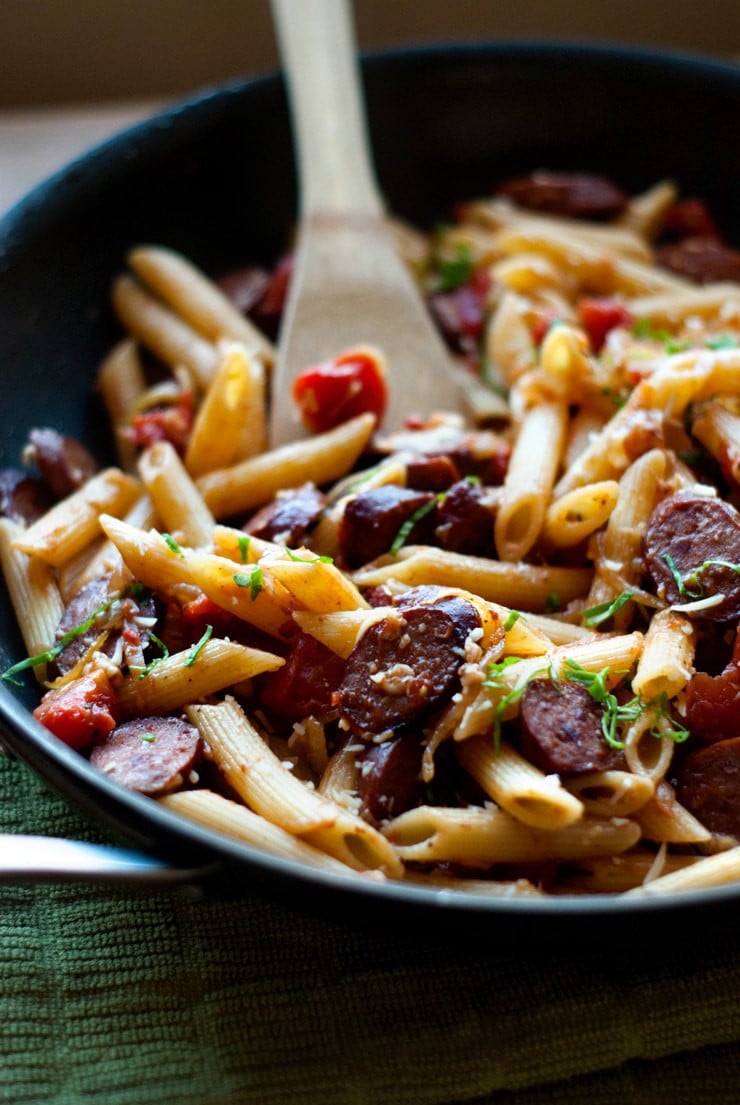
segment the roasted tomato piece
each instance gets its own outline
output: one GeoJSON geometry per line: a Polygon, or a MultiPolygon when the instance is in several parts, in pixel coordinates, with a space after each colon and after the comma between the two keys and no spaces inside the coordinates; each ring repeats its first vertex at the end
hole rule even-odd
{"type": "Polygon", "coordinates": [[[116,696],[106,675],[102,670],[94,670],[64,686],[47,691],[33,715],[48,729],[66,744],[80,752],[87,751],[96,740],[112,731],[116,724],[114,713],[116,705],[116,696]]]}
{"type": "Polygon", "coordinates": [[[309,716],[321,717],[331,708],[332,696],[344,675],[345,661],[316,639],[307,634],[298,632],[292,639],[285,666],[260,678],[259,698],[261,705],[278,718],[290,722],[298,722],[309,716]]]}
{"type": "Polygon", "coordinates": [[[292,254],[288,254],[279,261],[269,275],[264,292],[249,311],[249,316],[261,330],[274,340],[278,335],[293,271],[294,261],[292,254]]]}
{"type": "Polygon", "coordinates": [[[128,435],[136,444],[144,448],[162,441],[169,441],[180,454],[184,454],[192,428],[194,418],[193,401],[190,392],[183,394],[177,403],[159,405],[135,415],[132,420],[128,435]]]}
{"type": "Polygon", "coordinates": [[[609,298],[586,298],[581,299],[578,304],[578,319],[588,335],[592,350],[596,353],[600,351],[609,332],[619,326],[626,327],[632,327],[634,320],[632,315],[620,300],[609,298]]]}
{"type": "Polygon", "coordinates": [[[328,361],[306,368],[296,377],[293,387],[293,397],[299,409],[303,422],[312,433],[325,432],[352,418],[364,413],[373,413],[380,422],[385,411],[387,400],[386,371],[382,357],[378,351],[365,347],[348,350],[328,361]]]}

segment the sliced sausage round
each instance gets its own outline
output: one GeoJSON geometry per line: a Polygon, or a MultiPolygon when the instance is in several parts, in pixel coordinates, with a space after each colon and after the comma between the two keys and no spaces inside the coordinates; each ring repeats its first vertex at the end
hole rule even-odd
{"type": "Polygon", "coordinates": [[[422,543],[432,536],[435,497],[431,492],[417,491],[395,485],[387,485],[359,493],[347,503],[340,525],[339,540],[345,562],[351,568],[355,568],[389,552],[405,523],[417,515],[417,519],[407,535],[404,544],[422,543]],[[418,516],[428,506],[429,513],[418,516]]]}
{"type": "Polygon", "coordinates": [[[700,284],[721,281],[740,282],[740,251],[733,249],[712,236],[692,236],[675,243],[663,246],[656,252],[656,261],[662,267],[686,277],[700,284]]]}
{"type": "Polygon", "coordinates": [[[181,785],[193,768],[201,752],[201,739],[197,728],[185,720],[173,717],[151,717],[129,721],[116,727],[101,744],[94,747],[89,761],[121,785],[144,794],[153,795],[171,790],[181,785]]]}
{"type": "Polygon", "coordinates": [[[740,737],[733,737],[701,747],[688,754],[681,765],[677,779],[676,794],[679,801],[711,832],[740,838],[740,737]]]}
{"type": "Polygon", "coordinates": [[[624,210],[628,202],[628,196],[610,180],[599,175],[538,171],[529,176],[511,179],[500,186],[498,192],[509,197],[519,206],[538,211],[579,219],[602,221],[614,218],[624,210]]]}
{"type": "Polygon", "coordinates": [[[463,480],[453,485],[437,508],[435,536],[442,548],[463,554],[483,556],[492,554],[494,538],[494,524],[492,512],[485,506],[482,487],[463,480]]]}
{"type": "Polygon", "coordinates": [[[47,487],[42,480],[19,469],[1,469],[0,474],[0,514],[18,523],[30,525],[43,515],[55,503],[47,487]]]}
{"type": "Polygon", "coordinates": [[[358,775],[358,791],[362,804],[362,812],[379,822],[397,816],[420,803],[423,795],[423,784],[421,778],[423,746],[417,735],[408,732],[382,742],[369,744],[360,760],[358,775]]]}
{"type": "Polygon", "coordinates": [[[543,772],[567,775],[614,769],[623,763],[620,751],[610,747],[603,734],[602,725],[604,707],[595,701],[584,685],[569,681],[558,683],[534,678],[527,686],[520,701],[521,750],[527,759],[543,772]]]}
{"type": "Polygon", "coordinates": [[[652,513],[644,540],[645,566],[655,586],[658,596],[669,603],[686,603],[721,593],[726,597],[720,604],[702,609],[701,616],[715,621],[725,621],[740,616],[740,569],[740,522],[740,515],[736,509],[722,500],[679,493],[662,501],[652,513]],[[674,572],[681,576],[681,588],[674,572]]]}
{"type": "Polygon", "coordinates": [[[325,496],[310,482],[298,488],[282,492],[269,504],[256,513],[243,527],[245,532],[265,540],[272,541],[291,546],[296,546],[302,543],[307,533],[318,521],[325,504],[325,496]]]}
{"type": "Polygon", "coordinates": [[[109,577],[102,577],[86,584],[73,596],[65,609],[57,629],[57,639],[61,640],[64,636],[78,628],[91,619],[95,619],[89,628],[73,638],[57,656],[55,662],[55,669],[58,674],[66,674],[83,658],[90,647],[110,623],[109,608],[106,607],[111,598],[109,577]]]}
{"type": "Polygon", "coordinates": [[[37,428],[30,431],[29,438],[34,459],[44,480],[56,499],[62,499],[78,489],[98,470],[97,462],[83,445],[74,438],[64,435],[51,428],[37,428]]]}
{"type": "Polygon", "coordinates": [[[370,627],[363,635],[348,658],[346,670],[336,697],[341,717],[357,733],[380,733],[422,715],[451,695],[457,683],[459,670],[464,660],[464,643],[470,632],[470,619],[462,619],[460,607],[467,607],[478,620],[477,610],[458,598],[438,604],[400,608],[370,627]]]}

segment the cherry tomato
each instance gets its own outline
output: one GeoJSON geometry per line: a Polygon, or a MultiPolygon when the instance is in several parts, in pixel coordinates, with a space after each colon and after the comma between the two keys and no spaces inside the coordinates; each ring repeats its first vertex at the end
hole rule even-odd
{"type": "Polygon", "coordinates": [[[78,751],[87,751],[97,738],[110,732],[117,725],[113,713],[116,703],[116,697],[105,673],[99,670],[84,675],[61,687],[47,691],[33,715],[48,729],[63,742],[78,751]]]}
{"type": "Polygon", "coordinates": [[[296,377],[293,387],[293,397],[298,406],[304,424],[314,433],[325,432],[352,418],[364,413],[373,413],[379,422],[386,408],[387,394],[384,365],[379,354],[370,349],[359,348],[349,350],[330,360],[305,369],[296,377]]]}
{"type": "Polygon", "coordinates": [[[580,322],[588,334],[591,346],[595,353],[600,351],[609,332],[618,326],[630,327],[634,321],[633,317],[624,305],[616,299],[608,298],[582,298],[578,304],[578,313],[580,322]]]}
{"type": "Polygon", "coordinates": [[[185,452],[194,420],[193,398],[189,392],[185,392],[176,403],[159,405],[137,414],[133,418],[127,436],[138,445],[145,448],[160,441],[169,441],[181,455],[185,452]]]}

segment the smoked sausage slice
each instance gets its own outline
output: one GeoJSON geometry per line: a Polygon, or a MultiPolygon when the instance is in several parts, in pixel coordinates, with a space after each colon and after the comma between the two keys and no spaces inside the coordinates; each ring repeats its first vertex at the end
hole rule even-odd
{"type": "Polygon", "coordinates": [[[400,608],[367,629],[351,653],[336,697],[341,717],[355,733],[380,733],[424,714],[451,694],[456,684],[460,667],[464,659],[464,643],[472,629],[480,625],[479,615],[472,605],[460,599],[450,598],[439,603],[400,608]]]}
{"type": "Polygon", "coordinates": [[[256,513],[243,527],[245,532],[265,540],[272,541],[289,546],[297,546],[302,543],[307,533],[318,520],[325,505],[325,496],[310,482],[299,487],[282,492],[269,504],[256,513]]]}
{"type": "Polygon", "coordinates": [[[159,794],[180,786],[194,766],[201,752],[201,740],[198,730],[186,720],[173,717],[151,717],[129,721],[116,727],[101,744],[94,747],[90,756],[90,762],[123,786],[147,795],[159,794]]]}
{"type": "Polygon", "coordinates": [[[404,733],[382,742],[369,744],[361,760],[358,775],[358,792],[362,803],[361,812],[368,815],[377,822],[397,816],[420,803],[423,793],[421,773],[423,746],[416,734],[404,733]]]}
{"type": "Polygon", "coordinates": [[[538,171],[529,176],[511,179],[500,186],[499,193],[508,196],[516,205],[533,210],[579,219],[602,221],[614,218],[624,210],[628,202],[628,196],[609,179],[596,175],[538,171]]]}
{"type": "Polygon", "coordinates": [[[704,746],[690,753],[682,763],[677,780],[676,794],[679,801],[711,832],[740,837],[740,737],[734,737],[704,746]]]}
{"type": "Polygon", "coordinates": [[[603,706],[596,702],[583,685],[569,681],[558,683],[534,678],[526,687],[520,702],[521,749],[525,757],[544,772],[567,775],[606,770],[618,767],[622,761],[619,751],[608,746],[602,730],[603,706]]]}
{"type": "Polygon", "coordinates": [[[35,428],[30,431],[29,440],[33,457],[45,482],[56,499],[62,499],[78,489],[98,471],[98,464],[85,447],[74,438],[64,435],[51,428],[35,428]]]}
{"type": "Polygon", "coordinates": [[[659,597],[670,603],[686,603],[721,593],[726,597],[720,604],[701,609],[702,617],[718,621],[725,621],[740,616],[740,569],[740,535],[740,514],[732,505],[718,499],[679,493],[663,500],[652,513],[645,536],[644,548],[646,569],[654,584],[659,597]],[[670,564],[684,580],[681,589],[670,564]],[[699,570],[696,579],[686,579],[699,570]]]}

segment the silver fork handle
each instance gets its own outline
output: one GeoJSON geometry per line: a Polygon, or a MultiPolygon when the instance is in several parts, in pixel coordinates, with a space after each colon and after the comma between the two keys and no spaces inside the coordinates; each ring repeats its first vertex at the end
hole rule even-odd
{"type": "Polygon", "coordinates": [[[0,884],[23,882],[102,881],[156,884],[173,884],[198,880],[206,873],[206,869],[190,869],[177,867],[143,853],[123,848],[61,838],[16,834],[0,834],[0,884]]]}

